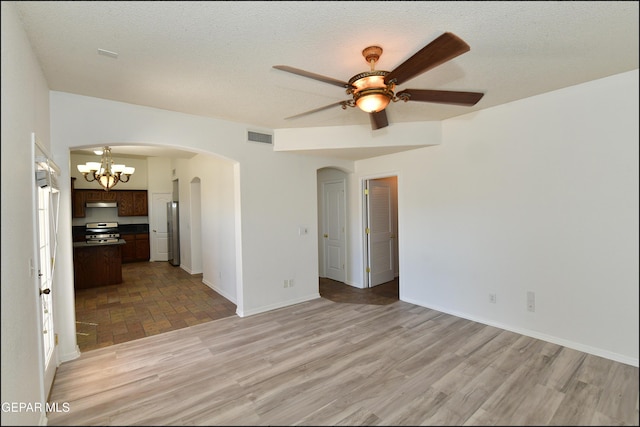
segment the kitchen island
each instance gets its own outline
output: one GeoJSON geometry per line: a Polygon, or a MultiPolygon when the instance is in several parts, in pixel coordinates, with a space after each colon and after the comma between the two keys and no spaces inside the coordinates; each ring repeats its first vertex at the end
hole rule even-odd
{"type": "Polygon", "coordinates": [[[77,289],[83,289],[117,284],[122,283],[122,245],[126,244],[125,239],[119,239],[115,242],[94,244],[83,242],[76,242],[73,244],[74,274],[74,287],[77,289]]]}

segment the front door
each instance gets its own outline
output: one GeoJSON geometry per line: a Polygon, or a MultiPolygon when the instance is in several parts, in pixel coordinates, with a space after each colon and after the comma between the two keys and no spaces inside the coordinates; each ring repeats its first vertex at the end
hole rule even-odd
{"type": "Polygon", "coordinates": [[[151,230],[151,249],[152,253],[151,259],[154,261],[168,261],[169,257],[168,253],[169,251],[167,221],[167,203],[172,201],[172,193],[152,193],[152,209],[153,209],[150,226],[151,230]]]}
{"type": "Polygon", "coordinates": [[[346,244],[345,223],[346,212],[345,185],[344,181],[335,181],[323,183],[324,205],[324,215],[325,221],[323,233],[324,249],[325,277],[342,282],[346,282],[346,244]]]}
{"type": "Polygon", "coordinates": [[[36,196],[37,248],[35,272],[37,273],[37,284],[39,297],[42,341],[44,380],[44,391],[46,397],[51,387],[57,366],[56,343],[56,336],[54,328],[53,305],[52,295],[54,288],[54,276],[57,242],[59,193],[51,178],[52,171],[46,161],[36,161],[36,196]]]}
{"type": "Polygon", "coordinates": [[[374,179],[365,181],[366,221],[366,235],[368,266],[368,283],[371,288],[394,279],[394,229],[393,192],[389,180],[381,179],[374,179]]]}

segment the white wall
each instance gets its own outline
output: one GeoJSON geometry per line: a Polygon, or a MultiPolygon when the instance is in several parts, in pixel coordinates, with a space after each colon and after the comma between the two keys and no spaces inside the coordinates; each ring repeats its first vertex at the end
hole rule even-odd
{"type": "MultiPolygon", "coordinates": [[[[200,266],[203,276],[203,282],[234,303],[237,303],[236,250],[236,231],[241,219],[235,209],[234,174],[234,162],[225,159],[210,155],[199,154],[189,161],[185,171],[180,171],[181,180],[188,183],[187,192],[180,191],[180,205],[188,205],[188,212],[181,212],[181,219],[185,224],[185,231],[190,237],[191,243],[194,243],[192,219],[198,217],[197,213],[191,211],[194,206],[200,206],[199,244],[202,248],[200,266]],[[192,200],[192,182],[196,177],[200,180],[198,185],[200,194],[199,200],[192,200]]],[[[189,262],[189,267],[192,271],[195,267],[192,258],[189,262]]],[[[197,248],[191,251],[192,257],[197,252],[197,248]]]]}
{"type": "Polygon", "coordinates": [[[0,417],[1,425],[37,425],[46,421],[44,413],[35,411],[25,412],[4,412],[4,402],[43,404],[45,400],[42,383],[41,342],[41,328],[38,323],[39,300],[35,278],[30,274],[29,260],[34,260],[34,178],[31,174],[33,165],[31,133],[35,132],[42,145],[50,152],[49,117],[49,92],[40,67],[33,53],[12,3],[2,1],[1,8],[2,47],[1,52],[1,167],[2,175],[0,196],[1,202],[1,244],[2,248],[1,269],[1,391],[3,407],[0,417]]]}
{"type": "Polygon", "coordinates": [[[444,121],[442,145],[357,162],[352,186],[358,185],[360,178],[391,169],[399,170],[400,299],[638,366],[638,71],[629,72],[444,121]],[[527,312],[526,291],[536,292],[536,312],[527,312]],[[497,293],[497,304],[489,303],[488,293],[497,293]]]}
{"type": "MultiPolygon", "coordinates": [[[[191,250],[192,257],[191,258],[191,274],[199,274],[203,273],[202,256],[202,218],[201,195],[201,183],[200,178],[196,176],[189,182],[190,212],[190,220],[191,226],[190,230],[191,250]]],[[[233,194],[233,180],[231,180],[231,194],[233,194]]]]}

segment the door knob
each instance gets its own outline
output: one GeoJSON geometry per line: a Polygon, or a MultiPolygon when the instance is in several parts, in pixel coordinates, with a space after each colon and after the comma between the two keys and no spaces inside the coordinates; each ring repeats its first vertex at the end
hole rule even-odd
{"type": "Polygon", "coordinates": [[[40,295],[44,294],[48,294],[47,295],[51,292],[49,288],[45,288],[47,289],[40,289],[40,295]]]}
{"type": "Polygon", "coordinates": [[[324,238],[328,238],[328,234],[324,234],[324,238]]]}

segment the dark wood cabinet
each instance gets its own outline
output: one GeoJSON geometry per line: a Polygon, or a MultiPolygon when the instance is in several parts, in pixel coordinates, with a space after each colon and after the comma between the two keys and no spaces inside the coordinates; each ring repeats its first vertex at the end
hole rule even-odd
{"type": "MultiPolygon", "coordinates": [[[[72,216],[75,218],[81,218],[86,216],[86,202],[117,202],[117,194],[113,191],[83,189],[76,189],[72,188],[72,216]]],[[[72,185],[73,187],[73,180],[72,185]]]]}
{"type": "Polygon", "coordinates": [[[121,255],[122,259],[122,263],[135,262],[136,260],[135,255],[136,251],[135,244],[135,234],[121,234],[121,239],[125,240],[126,244],[125,243],[122,247],[121,255]]]}
{"type": "Polygon", "coordinates": [[[148,198],[146,190],[126,190],[117,192],[118,212],[118,216],[148,216],[148,198]]]}
{"type": "Polygon", "coordinates": [[[85,208],[85,204],[84,193],[80,191],[75,189],[75,182],[76,178],[72,176],[71,181],[71,190],[72,214],[72,218],[81,218],[86,216],[85,208]]]}
{"type": "Polygon", "coordinates": [[[113,191],[108,192],[103,190],[82,190],[85,194],[85,202],[113,202],[117,201],[117,194],[113,191]]]}
{"type": "Polygon", "coordinates": [[[79,245],[74,245],[74,286],[78,289],[97,287],[122,283],[121,254],[121,249],[124,245],[79,245]]]}
{"type": "Polygon", "coordinates": [[[125,263],[145,261],[149,261],[150,257],[150,252],[149,233],[133,233],[131,234],[121,234],[121,238],[125,240],[126,244],[122,246],[122,262],[125,263]]]}
{"type": "Polygon", "coordinates": [[[85,193],[80,190],[72,190],[72,216],[75,218],[82,218],[86,216],[85,205],[85,193]]]}
{"type": "Polygon", "coordinates": [[[79,189],[74,189],[72,180],[72,214],[74,218],[82,218],[86,216],[86,202],[117,202],[118,206],[118,216],[148,216],[148,194],[146,190],[112,190],[108,192],[103,190],[79,189]]]}
{"type": "Polygon", "coordinates": [[[136,235],[136,259],[140,261],[149,261],[150,257],[150,248],[149,233],[141,233],[136,235]]]}

